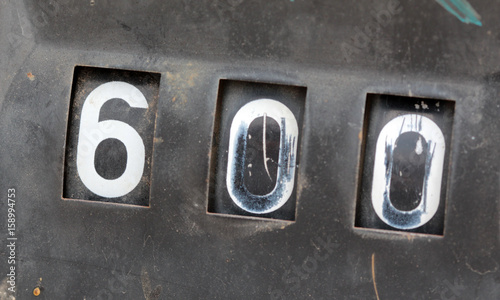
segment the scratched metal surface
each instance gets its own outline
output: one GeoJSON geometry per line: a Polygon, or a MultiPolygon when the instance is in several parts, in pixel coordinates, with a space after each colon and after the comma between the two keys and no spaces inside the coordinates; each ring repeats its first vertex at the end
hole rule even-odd
{"type": "Polygon", "coordinates": [[[0,232],[0,298],[8,299],[6,234],[7,230],[6,190],[15,187],[17,199],[17,299],[31,299],[34,287],[41,287],[40,299],[494,299],[500,298],[499,100],[500,94],[500,5],[495,1],[470,0],[481,21],[462,22],[475,13],[458,14],[462,21],[435,1],[402,1],[376,25],[376,16],[391,9],[388,0],[356,1],[316,1],[294,0],[253,1],[231,0],[205,1],[116,1],[88,0],[16,1],[0,0],[0,232]],[[456,100],[443,237],[370,231],[354,228],[355,210],[365,100],[368,92],[456,100]],[[224,78],[308,87],[297,183],[296,221],[288,223],[217,217],[206,213],[209,165],[218,83],[224,78]],[[62,200],[63,160],[72,78],[75,64],[157,72],[161,77],[149,208],[62,200]]]}

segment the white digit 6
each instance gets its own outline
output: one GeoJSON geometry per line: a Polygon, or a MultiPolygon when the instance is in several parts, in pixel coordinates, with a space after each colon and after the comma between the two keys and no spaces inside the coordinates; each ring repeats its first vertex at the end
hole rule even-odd
{"type": "Polygon", "coordinates": [[[228,192],[234,203],[246,211],[257,214],[262,214],[271,212],[276,210],[285,204],[293,192],[298,136],[298,126],[295,117],[288,107],[277,101],[269,99],[259,99],[248,103],[241,108],[236,114],[231,124],[228,157],[228,162],[226,182],[228,192]],[[276,184],[273,190],[267,195],[255,195],[249,192],[244,183],[245,158],[248,130],[252,121],[260,117],[269,117],[275,120],[280,126],[280,144],[276,184]]]}
{"type": "Polygon", "coordinates": [[[143,94],[135,87],[130,84],[123,82],[115,81],[103,84],[92,91],[85,100],[82,109],[77,150],[77,167],[78,173],[82,181],[87,188],[94,193],[100,196],[109,198],[124,196],[134,189],[140,181],[143,173],[145,160],[145,149],[143,141],[137,131],[129,125],[121,121],[113,120],[107,120],[99,122],[99,116],[101,107],[109,100],[118,98],[124,100],[133,108],[148,108],[148,104],[143,94]],[[116,139],[123,143],[126,148],[127,154],[127,161],[124,173],[118,178],[110,180],[104,178],[98,174],[95,168],[95,153],[98,145],[103,141],[112,138],[116,139]]]}
{"type": "Polygon", "coordinates": [[[381,131],[377,140],[373,174],[372,191],[372,201],[373,207],[376,213],[386,224],[399,229],[411,229],[419,227],[427,223],[434,216],[437,211],[439,206],[445,151],[445,140],[441,129],[429,118],[419,115],[413,115],[407,114],[395,118],[386,124],[381,131]],[[397,139],[405,132],[417,132],[427,141],[427,158],[425,164],[425,172],[422,189],[422,193],[419,205],[414,209],[410,211],[402,211],[395,208],[391,202],[390,195],[390,191],[393,160],[393,155],[397,139]]]}

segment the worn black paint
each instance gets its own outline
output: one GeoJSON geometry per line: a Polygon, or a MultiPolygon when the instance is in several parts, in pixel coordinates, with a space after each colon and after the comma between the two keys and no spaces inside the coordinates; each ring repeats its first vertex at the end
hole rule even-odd
{"type": "Polygon", "coordinates": [[[252,122],[248,130],[245,159],[244,184],[250,193],[257,195],[265,195],[271,192],[276,185],[280,144],[280,129],[279,124],[272,118],[266,117],[266,145],[263,144],[263,117],[259,117],[252,122]],[[266,154],[268,159],[266,163],[269,174],[267,172],[264,164],[263,147],[266,147],[266,154]]]}

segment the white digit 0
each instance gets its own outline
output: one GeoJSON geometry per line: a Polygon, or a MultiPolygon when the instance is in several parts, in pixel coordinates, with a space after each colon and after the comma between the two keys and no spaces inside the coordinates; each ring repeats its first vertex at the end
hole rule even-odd
{"type": "Polygon", "coordinates": [[[137,131],[129,125],[121,121],[115,120],[107,120],[99,122],[99,116],[101,107],[109,100],[118,98],[127,102],[131,107],[147,109],[148,105],[147,101],[142,93],[135,87],[128,83],[117,81],[113,81],[101,85],[95,89],[89,94],[84,103],[82,109],[77,150],[77,167],[78,173],[82,181],[87,188],[94,193],[100,196],[109,198],[124,196],[134,189],[140,181],[143,173],[145,160],[145,149],[143,141],[137,131]],[[97,146],[103,141],[111,138],[116,139],[123,143],[127,152],[127,161],[125,170],[119,178],[113,179],[106,179],[97,173],[94,162],[97,146]]]}
{"type": "Polygon", "coordinates": [[[440,200],[441,186],[445,152],[445,140],[441,129],[430,119],[424,116],[407,114],[395,118],[386,124],[381,131],[377,139],[375,159],[373,174],[372,191],[372,201],[373,207],[376,213],[386,224],[399,229],[411,229],[419,227],[427,223],[434,216],[438,209],[440,200]],[[395,208],[391,201],[390,196],[391,179],[393,163],[393,155],[397,139],[405,132],[417,132],[427,141],[427,157],[425,163],[425,174],[424,176],[421,197],[419,204],[415,209],[408,211],[402,211],[395,208]]]}
{"type": "Polygon", "coordinates": [[[293,192],[295,171],[297,143],[298,137],[298,126],[295,117],[288,107],[277,101],[269,99],[259,99],[248,103],[241,108],[235,115],[231,125],[228,155],[228,162],[226,182],[228,191],[230,196],[236,205],[246,211],[257,214],[269,213],[278,209],[285,204],[293,192]],[[280,126],[280,144],[276,185],[272,191],[265,195],[255,195],[249,192],[244,183],[245,158],[248,129],[253,120],[260,117],[269,117],[274,119],[280,126]]]}

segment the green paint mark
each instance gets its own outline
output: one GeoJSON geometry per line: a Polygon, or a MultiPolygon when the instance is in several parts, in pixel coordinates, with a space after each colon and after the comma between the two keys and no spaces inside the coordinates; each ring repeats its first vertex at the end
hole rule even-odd
{"type": "Polygon", "coordinates": [[[480,16],[468,2],[467,0],[435,0],[447,10],[454,15],[461,21],[467,24],[472,23],[478,26],[483,26],[480,20],[480,16]]]}

